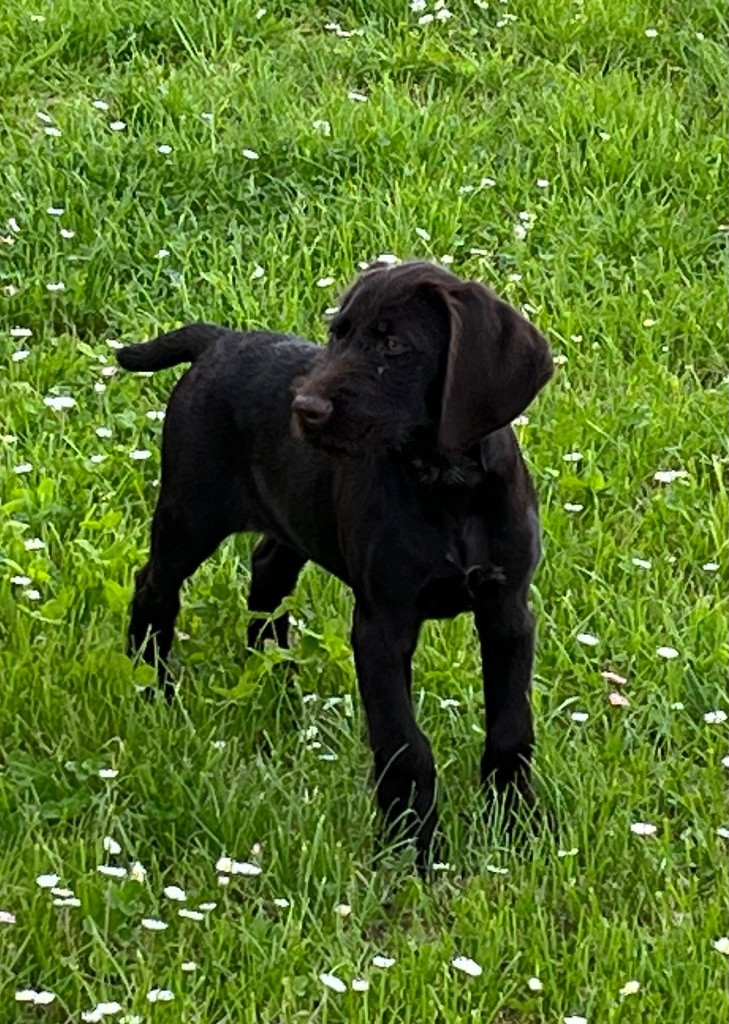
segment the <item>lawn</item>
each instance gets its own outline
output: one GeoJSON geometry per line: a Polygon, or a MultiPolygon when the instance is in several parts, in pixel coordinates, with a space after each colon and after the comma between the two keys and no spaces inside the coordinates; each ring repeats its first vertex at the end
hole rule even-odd
{"type": "Polygon", "coordinates": [[[405,0],[330,4],[257,0],[6,0],[0,13],[0,765],[0,1021],[78,1021],[101,1002],[113,1020],[208,1022],[474,1022],[502,1024],[727,1020],[727,761],[726,240],[726,60],[719,0],[673,5],[633,0],[458,0],[413,11],[405,0]],[[326,337],[325,313],[364,261],[383,253],[448,261],[456,273],[485,282],[529,315],[551,340],[557,374],[517,428],[541,499],[545,555],[532,592],[539,628],[534,700],[538,737],[535,772],[544,825],[512,846],[482,819],[477,782],[483,715],[477,644],[468,617],[425,627],[414,663],[418,715],[436,750],[448,866],[423,885],[407,853],[387,852],[374,870],[376,819],[348,636],[352,597],[339,582],[308,566],[291,602],[299,676],[287,684],[277,651],[245,652],[249,536],[230,539],[185,588],[175,652],[178,705],[144,704],[135,689],[148,679],[123,653],[133,571],[144,561],[159,464],[160,414],[179,369],[144,378],[115,371],[114,348],[196,318],[326,337]],[[483,969],[473,977],[451,964],[462,955],[483,969]],[[232,876],[223,857],[253,865],[232,876]]]}

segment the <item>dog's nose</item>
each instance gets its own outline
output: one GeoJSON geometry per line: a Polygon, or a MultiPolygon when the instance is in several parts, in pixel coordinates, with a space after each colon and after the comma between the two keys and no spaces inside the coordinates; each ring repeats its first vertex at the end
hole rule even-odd
{"type": "Polygon", "coordinates": [[[293,399],[292,409],[305,426],[315,428],[323,426],[331,417],[333,406],[330,400],[314,395],[299,394],[293,399]]]}

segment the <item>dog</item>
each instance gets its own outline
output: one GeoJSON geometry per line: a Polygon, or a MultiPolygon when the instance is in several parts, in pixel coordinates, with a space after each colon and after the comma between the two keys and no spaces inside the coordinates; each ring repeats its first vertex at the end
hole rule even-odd
{"type": "Polygon", "coordinates": [[[129,651],[158,667],[160,685],[172,697],[165,664],[171,646],[181,585],[229,534],[242,531],[262,533],[251,557],[249,646],[271,639],[286,647],[289,616],[278,609],[308,560],[344,581],[353,591],[355,604],[351,636],[357,678],[372,747],[378,799],[387,833],[414,842],[421,870],[430,862],[436,825],[436,775],[430,743],[416,723],[411,700],[411,661],[422,621],[472,612],[482,653],[486,725],[480,778],[512,815],[520,799],[531,805],[530,764],[534,739],[530,701],[535,625],[527,595],[541,552],[537,497],[511,425],[550,378],[554,369],[547,341],[522,315],[479,283],[463,280],[435,264],[417,261],[395,265],[371,264],[349,288],[330,324],[328,345],[320,346],[291,335],[195,323],[117,352],[122,368],[150,372],[191,361],[171,395],[164,424],[160,491],[152,522],[150,560],[137,572],[129,629],[129,651]]]}

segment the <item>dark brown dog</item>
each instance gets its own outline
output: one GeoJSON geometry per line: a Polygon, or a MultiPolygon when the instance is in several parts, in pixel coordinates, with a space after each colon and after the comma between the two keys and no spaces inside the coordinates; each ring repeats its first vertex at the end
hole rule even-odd
{"type": "Polygon", "coordinates": [[[270,637],[287,644],[287,614],[270,618],[293,587],[304,563],[310,559],[348,583],[356,598],[351,642],[374,755],[379,803],[389,827],[402,829],[415,840],[420,866],[426,865],[436,823],[434,763],[429,742],[415,722],[411,701],[411,660],[422,621],[473,611],[482,652],[486,714],[486,746],[480,774],[511,802],[517,793],[530,801],[529,765],[534,740],[529,698],[535,623],[528,605],[528,588],[541,553],[536,497],[510,422],[526,408],[552,374],[552,362],[546,341],[523,317],[481,285],[463,281],[435,265],[417,262],[388,267],[374,263],[343,297],[326,349],[290,336],[194,324],[117,353],[123,368],[150,371],[188,361],[194,364],[173,390],[164,427],[161,489],[153,520],[150,559],[137,575],[130,625],[130,649],[156,665],[169,695],[164,666],[171,644],[181,585],[227,536],[240,530],[264,533],[253,553],[249,610],[270,616],[249,625],[250,645],[270,637]]]}

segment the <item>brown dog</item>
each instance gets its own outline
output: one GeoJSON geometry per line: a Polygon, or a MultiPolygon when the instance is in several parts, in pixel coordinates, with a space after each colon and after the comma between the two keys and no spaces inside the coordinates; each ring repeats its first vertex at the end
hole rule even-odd
{"type": "Polygon", "coordinates": [[[388,826],[401,829],[416,842],[420,867],[427,863],[435,826],[435,769],[429,742],[415,722],[411,701],[411,660],[422,621],[472,611],[482,649],[487,739],[480,775],[510,801],[517,793],[530,800],[529,768],[534,736],[529,700],[535,623],[528,605],[528,586],[541,554],[536,497],[510,422],[527,407],[552,374],[552,362],[546,341],[519,313],[476,282],[465,282],[435,265],[416,262],[393,267],[373,264],[344,296],[325,349],[290,336],[194,324],[117,353],[121,365],[132,370],[155,370],[189,360],[194,364],[174,388],[165,419],[161,487],[153,521],[150,561],[138,572],[130,626],[130,648],[158,667],[168,694],[164,663],[170,649],[181,585],[229,534],[244,530],[264,533],[252,556],[249,611],[270,616],[250,623],[249,644],[271,637],[286,645],[288,615],[270,618],[292,589],[306,560],[314,561],[348,584],[356,596],[352,640],[358,681],[374,753],[378,798],[388,826]]]}

